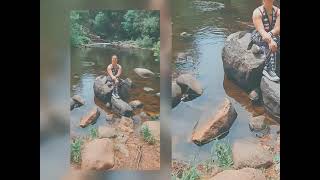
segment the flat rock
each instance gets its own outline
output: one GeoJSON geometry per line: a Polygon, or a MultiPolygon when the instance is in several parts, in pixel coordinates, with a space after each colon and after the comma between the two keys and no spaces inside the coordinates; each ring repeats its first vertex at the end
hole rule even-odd
{"type": "Polygon", "coordinates": [[[90,124],[96,123],[95,122],[98,118],[100,116],[100,112],[97,107],[94,107],[90,112],[81,118],[80,123],[80,127],[84,128],[85,127],[89,125],[90,124]]]}
{"type": "Polygon", "coordinates": [[[117,136],[117,132],[116,132],[115,128],[110,127],[106,126],[99,126],[98,128],[98,132],[99,138],[115,138],[117,136]]]}

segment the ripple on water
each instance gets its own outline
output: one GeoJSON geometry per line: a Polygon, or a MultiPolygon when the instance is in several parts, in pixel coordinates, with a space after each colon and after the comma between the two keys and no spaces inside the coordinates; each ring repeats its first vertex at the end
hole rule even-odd
{"type": "Polygon", "coordinates": [[[208,1],[193,1],[193,3],[192,3],[196,9],[203,12],[212,11],[219,10],[224,8],[224,4],[223,3],[208,1]]]}

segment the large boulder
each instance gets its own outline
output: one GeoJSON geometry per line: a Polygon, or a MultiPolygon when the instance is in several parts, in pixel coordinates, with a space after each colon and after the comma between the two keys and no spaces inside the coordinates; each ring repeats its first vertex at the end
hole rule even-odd
{"type": "Polygon", "coordinates": [[[172,92],[171,90],[172,94],[172,107],[174,107],[180,103],[182,95],[182,91],[180,87],[176,82],[172,82],[172,92]]]}
{"type": "Polygon", "coordinates": [[[187,93],[190,98],[192,98],[192,96],[197,97],[203,94],[203,89],[201,85],[197,80],[196,78],[189,74],[182,74],[176,79],[176,83],[180,86],[183,94],[186,93],[187,93]]]}
{"type": "Polygon", "coordinates": [[[217,111],[210,116],[209,117],[206,122],[200,126],[197,126],[194,130],[192,134],[192,140],[194,143],[198,145],[202,145],[207,143],[211,141],[218,136],[228,131],[237,117],[237,113],[234,108],[230,100],[226,98],[225,98],[224,102],[220,105],[217,111]]]}
{"type": "Polygon", "coordinates": [[[264,106],[268,113],[270,114],[277,119],[280,120],[280,83],[276,83],[272,81],[271,81],[265,77],[262,77],[261,83],[260,86],[261,89],[264,106]]]}
{"type": "Polygon", "coordinates": [[[253,54],[251,50],[247,50],[248,44],[250,43],[250,39],[251,33],[237,32],[232,34],[226,39],[224,49],[223,47],[222,56],[224,70],[227,77],[232,80],[238,85],[244,89],[248,91],[252,90],[258,87],[261,79],[264,65],[264,57],[260,55],[253,54]]]}
{"type": "MultiPolygon", "coordinates": [[[[103,101],[104,103],[111,102],[111,98],[113,89],[114,87],[111,81],[110,82],[111,78],[109,77],[104,75],[100,75],[102,76],[99,76],[95,79],[93,87],[95,96],[99,99],[103,101]]],[[[132,81],[128,78],[124,80],[123,80],[121,84],[119,86],[119,90],[118,88],[120,98],[125,101],[127,101],[128,100],[130,96],[129,93],[130,89],[132,86],[132,81]]]]}
{"type": "Polygon", "coordinates": [[[147,121],[145,122],[141,125],[146,125],[149,129],[154,138],[159,141],[160,139],[160,121],[147,121]]]}
{"type": "Polygon", "coordinates": [[[109,102],[110,102],[113,88],[113,86],[111,82],[107,82],[107,76],[103,75],[102,75],[100,76],[99,76],[95,79],[93,87],[94,91],[94,95],[99,99],[103,101],[104,103],[109,102]]]}
{"type": "Polygon", "coordinates": [[[242,168],[244,169],[236,170],[226,170],[219,173],[210,179],[211,180],[266,180],[266,179],[262,171],[257,169],[249,168],[242,168]]]}
{"type": "Polygon", "coordinates": [[[143,68],[135,68],[134,71],[137,75],[143,78],[149,78],[154,76],[155,74],[151,71],[147,69],[143,68]]]}
{"type": "Polygon", "coordinates": [[[260,167],[266,168],[270,167],[273,163],[273,158],[271,153],[267,150],[263,148],[263,146],[258,143],[253,142],[248,140],[237,140],[233,143],[232,150],[234,164],[234,168],[236,169],[240,169],[245,167],[258,168],[262,168],[260,167]]]}
{"type": "Polygon", "coordinates": [[[95,139],[85,144],[84,148],[82,152],[82,164],[81,162],[82,169],[87,170],[107,170],[113,167],[114,165],[114,147],[113,143],[110,139],[106,138],[102,138],[104,139],[95,139]]]}
{"type": "Polygon", "coordinates": [[[90,112],[81,118],[80,123],[80,127],[84,128],[85,127],[89,125],[90,124],[96,123],[95,122],[98,118],[100,116],[100,112],[97,107],[94,107],[90,112]]]}
{"type": "Polygon", "coordinates": [[[127,102],[130,97],[130,93],[129,95],[130,90],[133,86],[132,80],[128,78],[124,79],[126,80],[123,80],[119,87],[119,95],[121,99],[127,102]]]}
{"type": "Polygon", "coordinates": [[[127,103],[121,99],[111,97],[111,101],[112,111],[118,114],[128,117],[132,116],[133,112],[133,110],[131,106],[127,103]]]}

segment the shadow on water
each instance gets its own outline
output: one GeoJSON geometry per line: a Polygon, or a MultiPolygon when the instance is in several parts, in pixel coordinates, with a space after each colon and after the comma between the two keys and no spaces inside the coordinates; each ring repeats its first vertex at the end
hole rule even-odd
{"type": "Polygon", "coordinates": [[[199,125],[205,122],[208,117],[214,113],[219,105],[225,97],[229,98],[237,111],[238,115],[229,132],[224,138],[229,139],[231,143],[235,140],[245,138],[252,138],[256,137],[251,133],[248,123],[251,116],[266,115],[268,123],[274,125],[279,126],[275,121],[268,117],[265,113],[263,106],[254,106],[249,99],[247,93],[225,77],[223,68],[222,57],[222,50],[226,37],[232,33],[245,30],[252,28],[251,16],[254,9],[261,4],[261,0],[216,0],[214,1],[181,0],[172,2],[173,9],[172,14],[173,27],[172,42],[172,76],[174,80],[179,74],[188,73],[192,74],[197,78],[204,88],[204,93],[199,97],[191,101],[186,102],[182,102],[172,109],[171,117],[172,135],[172,158],[188,161],[194,159],[195,155],[199,160],[203,160],[209,157],[213,141],[200,147],[191,142],[191,137],[194,126],[199,120],[199,125]],[[192,35],[187,38],[181,37],[183,31],[192,35]]]}
{"type": "Polygon", "coordinates": [[[94,97],[93,87],[94,81],[96,77],[105,73],[106,68],[111,62],[111,58],[113,54],[118,55],[119,63],[123,69],[122,79],[129,78],[131,79],[134,85],[130,92],[130,97],[128,101],[135,100],[140,100],[144,105],[144,111],[150,114],[159,114],[160,110],[160,98],[155,94],[160,92],[160,78],[156,77],[145,79],[141,78],[134,73],[134,68],[139,67],[150,69],[152,71],[157,75],[160,71],[160,63],[155,61],[153,56],[153,52],[149,50],[133,49],[105,48],[93,48],[83,49],[73,48],[71,52],[71,96],[77,94],[84,98],[86,102],[86,105],[73,109],[70,114],[70,130],[72,136],[82,136],[88,134],[88,128],[80,128],[79,123],[82,116],[83,116],[95,106],[97,106],[106,113],[101,113],[94,126],[105,125],[106,123],[106,114],[113,113],[105,105],[103,102],[94,97]],[[143,87],[149,87],[155,90],[149,92],[143,91],[143,87]]]}

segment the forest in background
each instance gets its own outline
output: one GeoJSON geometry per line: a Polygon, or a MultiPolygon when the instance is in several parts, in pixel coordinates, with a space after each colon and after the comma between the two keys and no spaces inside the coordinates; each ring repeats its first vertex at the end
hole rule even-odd
{"type": "Polygon", "coordinates": [[[71,45],[74,47],[79,47],[88,43],[92,43],[93,39],[98,37],[106,42],[121,41],[126,41],[135,44],[140,47],[145,48],[153,48],[155,56],[159,56],[160,46],[160,15],[159,11],[143,10],[119,10],[115,11],[105,10],[83,10],[81,11],[71,11],[70,15],[71,37],[71,45]]]}

